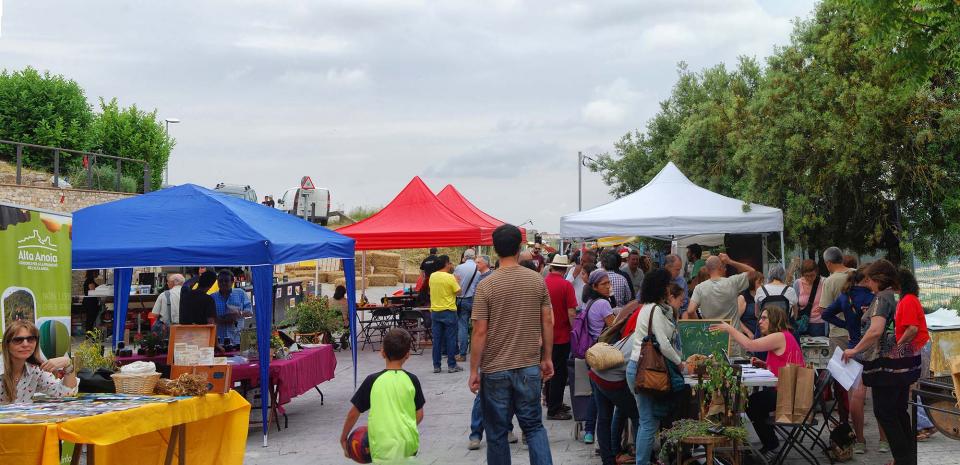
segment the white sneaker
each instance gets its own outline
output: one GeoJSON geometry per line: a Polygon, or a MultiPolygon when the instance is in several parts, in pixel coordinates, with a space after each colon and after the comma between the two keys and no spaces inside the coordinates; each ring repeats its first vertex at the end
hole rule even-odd
{"type": "Polygon", "coordinates": [[[882,453],[886,453],[890,451],[889,446],[889,444],[885,441],[880,441],[878,451],[882,453]]]}
{"type": "Polygon", "coordinates": [[[865,454],[866,452],[866,446],[865,442],[861,443],[862,442],[855,442],[853,446],[853,452],[856,454],[865,454]]]}

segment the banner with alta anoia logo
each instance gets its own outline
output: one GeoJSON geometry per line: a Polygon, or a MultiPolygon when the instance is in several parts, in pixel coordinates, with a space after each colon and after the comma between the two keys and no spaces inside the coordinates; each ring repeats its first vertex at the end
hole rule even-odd
{"type": "Polygon", "coordinates": [[[0,204],[0,291],[2,314],[2,332],[11,321],[24,319],[34,322],[40,330],[40,349],[47,358],[63,356],[70,348],[72,218],[67,215],[40,211],[29,208],[0,204]]]}

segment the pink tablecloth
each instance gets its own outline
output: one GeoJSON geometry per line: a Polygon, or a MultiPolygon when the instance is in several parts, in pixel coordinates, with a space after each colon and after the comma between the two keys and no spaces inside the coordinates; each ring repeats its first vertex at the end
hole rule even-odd
{"type": "MultiPolygon", "coordinates": [[[[337,363],[336,357],[332,345],[323,345],[315,348],[304,349],[299,352],[291,354],[289,359],[271,361],[269,369],[270,375],[270,384],[277,386],[278,402],[281,405],[288,403],[291,399],[312,389],[316,386],[333,378],[337,363]]],[[[259,364],[255,363],[232,365],[232,381],[248,381],[251,386],[257,386],[259,381],[259,364]]]]}

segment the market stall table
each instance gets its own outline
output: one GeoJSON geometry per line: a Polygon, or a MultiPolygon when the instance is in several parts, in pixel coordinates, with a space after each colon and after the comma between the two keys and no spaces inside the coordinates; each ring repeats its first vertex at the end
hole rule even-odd
{"type": "MultiPolygon", "coordinates": [[[[181,464],[242,464],[246,441],[250,404],[235,391],[224,395],[216,394],[181,399],[173,402],[146,403],[132,408],[82,417],[74,417],[58,423],[0,424],[0,463],[55,465],[60,463],[60,441],[93,446],[92,452],[88,449],[88,464],[130,463],[131,457],[136,457],[137,465],[158,465],[171,462],[175,446],[179,451],[181,464]]],[[[73,460],[79,459],[79,454],[75,452],[73,460]]]]}
{"type": "MultiPolygon", "coordinates": [[[[324,344],[314,348],[305,348],[300,351],[290,354],[288,359],[271,361],[269,368],[269,384],[270,404],[279,429],[279,406],[289,403],[291,399],[315,388],[320,395],[323,406],[323,394],[318,386],[322,383],[334,378],[337,362],[332,345],[324,344]]],[[[232,381],[237,382],[243,382],[247,388],[258,387],[259,363],[249,363],[247,364],[236,364],[232,366],[232,381]]]]}

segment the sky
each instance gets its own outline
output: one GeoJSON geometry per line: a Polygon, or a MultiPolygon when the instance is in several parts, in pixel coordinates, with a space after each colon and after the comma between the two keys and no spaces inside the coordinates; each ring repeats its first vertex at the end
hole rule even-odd
{"type": "MultiPolygon", "coordinates": [[[[794,18],[810,16],[813,0],[713,0],[473,1],[366,0],[325,1],[279,0],[130,1],[0,0],[0,66],[12,71],[30,66],[77,80],[95,109],[101,96],[182,121],[168,129],[177,142],[169,164],[170,184],[194,183],[211,188],[219,182],[250,185],[261,195],[279,196],[308,174],[317,186],[330,188],[334,208],[383,207],[416,175],[438,193],[449,182],[482,209],[502,220],[549,232],[559,231],[560,216],[578,210],[578,151],[590,156],[610,151],[623,134],[643,128],[671,91],[680,60],[696,71],[722,62],[732,65],[740,54],[762,59],[788,42],[794,18]]],[[[583,169],[583,209],[612,200],[599,175],[583,169]]]]}

